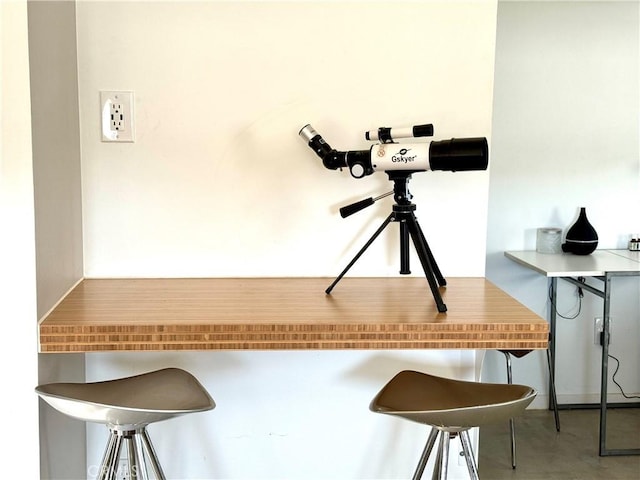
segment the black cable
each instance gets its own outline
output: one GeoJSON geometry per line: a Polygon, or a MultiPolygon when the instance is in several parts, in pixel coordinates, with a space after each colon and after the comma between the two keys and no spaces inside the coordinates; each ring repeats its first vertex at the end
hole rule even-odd
{"type": "MultiPolygon", "coordinates": [[[[571,320],[577,318],[581,312],[582,304],[582,299],[584,295],[583,288],[577,287],[578,304],[578,309],[577,313],[573,317],[565,316],[559,313],[557,306],[553,302],[552,293],[552,289],[550,285],[549,290],[549,298],[550,302],[556,313],[556,315],[562,318],[571,320]]],[[[630,396],[626,394],[620,384],[616,381],[615,377],[618,372],[620,365],[620,361],[614,356],[608,353],[608,357],[616,361],[617,365],[615,370],[612,376],[612,381],[619,389],[624,398],[629,399],[636,399],[640,398],[640,395],[632,395],[630,396]]],[[[578,280],[584,283],[584,278],[579,276],[578,280]]]]}
{"type": "Polygon", "coordinates": [[[577,313],[573,316],[565,316],[560,313],[559,312],[555,303],[553,303],[552,293],[552,289],[550,285],[549,290],[549,300],[556,313],[556,315],[564,319],[572,320],[576,318],[580,315],[582,306],[582,299],[584,295],[583,290],[579,287],[577,288],[578,298],[578,309],[577,313]]]}
{"type": "Polygon", "coordinates": [[[620,366],[620,362],[617,358],[610,354],[608,354],[608,357],[616,361],[617,365],[615,370],[612,376],[612,380],[615,385],[618,386],[619,389],[624,398],[629,399],[635,399],[640,398],[640,396],[636,395],[634,395],[628,396],[623,390],[621,386],[615,379],[615,377],[618,371],[620,366]]]}

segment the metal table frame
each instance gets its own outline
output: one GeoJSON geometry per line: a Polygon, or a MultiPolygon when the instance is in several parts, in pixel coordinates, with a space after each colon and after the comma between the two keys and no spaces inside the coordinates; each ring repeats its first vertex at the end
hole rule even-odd
{"type": "MultiPolygon", "coordinates": [[[[607,437],[607,408],[640,407],[640,402],[607,403],[608,384],[610,323],[611,285],[613,277],[640,276],[640,258],[632,257],[626,251],[606,250],[597,252],[601,265],[594,267],[563,270],[563,266],[554,266],[554,260],[565,260],[570,258],[578,263],[582,261],[579,257],[566,257],[571,254],[538,256],[533,252],[505,252],[505,256],[522,265],[547,276],[550,292],[549,319],[550,324],[549,343],[551,369],[555,377],[556,327],[557,282],[559,278],[575,285],[603,299],[603,326],[600,404],[558,404],[558,409],[600,408],[599,433],[599,456],[640,455],[640,448],[611,449],[606,447],[607,437]],[[602,289],[586,284],[583,277],[593,278],[602,282],[602,289]],[[613,270],[608,270],[609,264],[613,270]]],[[[552,409],[552,399],[550,398],[548,407],[552,409]]],[[[591,260],[584,256],[584,261],[591,260]]]]}
{"type": "MultiPolygon", "coordinates": [[[[607,410],[608,406],[619,408],[624,407],[639,407],[640,403],[636,402],[615,403],[609,404],[607,400],[608,386],[608,372],[610,325],[611,282],[613,277],[620,276],[639,276],[639,272],[606,272],[604,276],[590,277],[603,281],[603,290],[598,289],[573,277],[559,277],[603,299],[603,332],[602,347],[600,404],[558,404],[558,409],[600,408],[599,431],[599,456],[640,455],[640,448],[610,449],[606,447],[607,417],[607,410]]],[[[558,277],[549,278],[551,295],[551,301],[549,310],[550,326],[550,349],[552,369],[555,376],[555,349],[556,327],[556,312],[555,308],[557,297],[557,283],[558,277]]],[[[552,408],[551,400],[548,408],[552,408]]]]}

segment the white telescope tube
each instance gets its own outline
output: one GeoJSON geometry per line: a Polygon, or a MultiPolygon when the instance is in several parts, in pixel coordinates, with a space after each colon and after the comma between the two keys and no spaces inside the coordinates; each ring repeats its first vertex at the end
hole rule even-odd
{"type": "Polygon", "coordinates": [[[427,171],[431,170],[429,162],[429,152],[430,142],[428,143],[406,144],[376,144],[371,147],[371,152],[370,157],[372,169],[376,171],[412,170],[415,171],[427,171]]]}

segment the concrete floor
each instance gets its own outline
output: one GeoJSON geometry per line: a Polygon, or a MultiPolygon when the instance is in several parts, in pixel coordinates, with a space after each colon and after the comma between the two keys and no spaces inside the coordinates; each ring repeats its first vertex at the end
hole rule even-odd
{"type": "MultiPolygon", "coordinates": [[[[600,479],[607,480],[640,480],[640,456],[618,456],[599,457],[598,452],[599,410],[560,410],[561,432],[556,432],[552,412],[544,410],[528,410],[516,420],[517,469],[511,469],[509,430],[508,423],[483,427],[480,432],[479,459],[479,475],[482,480],[516,479],[539,480],[545,479],[580,480],[600,479]]],[[[640,448],[640,409],[608,409],[607,422],[607,448],[640,448]]]]}

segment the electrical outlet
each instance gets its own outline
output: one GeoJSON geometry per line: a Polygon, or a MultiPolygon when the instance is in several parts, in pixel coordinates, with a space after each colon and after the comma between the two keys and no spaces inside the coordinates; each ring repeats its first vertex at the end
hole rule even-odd
{"type": "Polygon", "coordinates": [[[101,118],[101,137],[103,142],[134,142],[133,92],[127,91],[100,91],[101,118]]]}
{"type": "Polygon", "coordinates": [[[602,345],[601,344],[601,340],[603,335],[603,319],[600,317],[595,317],[594,320],[594,344],[598,346],[602,345]]]}
{"type": "Polygon", "coordinates": [[[123,107],[121,103],[110,103],[110,129],[117,131],[125,131],[125,116],[123,112],[123,107]]]}
{"type": "MultiPolygon", "coordinates": [[[[594,344],[598,346],[603,346],[604,330],[603,317],[594,317],[594,344]]],[[[609,344],[611,340],[611,332],[612,320],[610,316],[609,321],[609,344]]]]}

